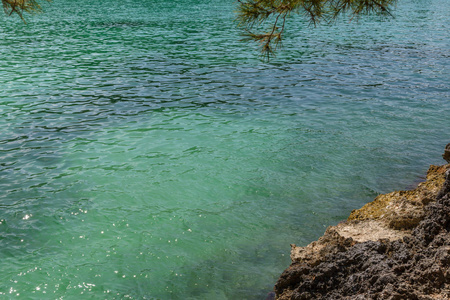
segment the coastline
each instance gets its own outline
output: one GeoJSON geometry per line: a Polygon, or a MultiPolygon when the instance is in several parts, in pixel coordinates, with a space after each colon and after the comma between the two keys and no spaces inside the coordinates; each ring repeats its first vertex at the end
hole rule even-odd
{"type": "MultiPolygon", "coordinates": [[[[347,220],[341,222],[337,225],[328,227],[323,236],[305,247],[301,247],[291,244],[291,264],[281,275],[276,283],[273,296],[278,300],[297,299],[450,299],[450,272],[448,268],[450,261],[450,164],[439,166],[430,166],[425,180],[412,190],[391,192],[379,196],[359,209],[353,210],[347,220]]],[[[447,160],[450,149],[448,144],[443,157],[447,160]]]]}

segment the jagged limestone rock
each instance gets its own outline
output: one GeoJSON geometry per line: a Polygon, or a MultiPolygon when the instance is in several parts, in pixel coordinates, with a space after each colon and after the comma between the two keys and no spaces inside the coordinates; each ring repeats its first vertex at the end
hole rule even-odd
{"type": "MultiPolygon", "coordinates": [[[[411,191],[400,191],[378,196],[374,201],[352,212],[348,220],[329,227],[321,238],[305,247],[291,246],[291,256],[292,264],[282,273],[275,286],[276,300],[297,299],[417,299],[450,299],[450,164],[443,166],[431,166],[427,174],[427,180],[411,191]]],[[[445,150],[450,150],[450,143],[445,150]]]]}

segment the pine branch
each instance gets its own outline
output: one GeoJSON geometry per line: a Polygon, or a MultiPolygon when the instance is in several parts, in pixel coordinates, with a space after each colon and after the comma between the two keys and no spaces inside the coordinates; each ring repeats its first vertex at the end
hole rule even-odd
{"type": "MultiPolygon", "coordinates": [[[[42,11],[42,9],[39,3],[35,0],[1,0],[2,2],[3,8],[6,14],[10,16],[15,13],[16,14],[25,22],[25,20],[23,14],[24,12],[29,13],[37,13],[42,11]]],[[[50,2],[52,0],[45,0],[50,2]]]]}
{"type": "Polygon", "coordinates": [[[245,39],[259,42],[262,55],[268,60],[275,54],[275,50],[280,46],[284,35],[286,19],[292,13],[301,14],[314,26],[318,23],[324,20],[334,20],[338,17],[347,13],[351,13],[351,19],[358,16],[368,14],[392,15],[391,8],[395,4],[397,0],[238,0],[237,19],[238,24],[244,31],[245,39]],[[269,29],[261,31],[265,24],[269,24],[269,29]]]}

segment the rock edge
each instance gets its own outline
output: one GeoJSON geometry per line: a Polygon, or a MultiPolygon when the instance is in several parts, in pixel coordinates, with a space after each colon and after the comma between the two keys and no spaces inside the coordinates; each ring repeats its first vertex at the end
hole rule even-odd
{"type": "Polygon", "coordinates": [[[373,201],[365,205],[360,209],[352,211],[348,219],[335,226],[329,226],[323,236],[305,247],[291,246],[291,256],[292,264],[282,273],[275,286],[276,299],[282,300],[293,299],[450,299],[450,272],[448,268],[450,260],[450,164],[442,166],[430,166],[426,181],[419,184],[415,190],[394,192],[379,196],[373,201]]]}

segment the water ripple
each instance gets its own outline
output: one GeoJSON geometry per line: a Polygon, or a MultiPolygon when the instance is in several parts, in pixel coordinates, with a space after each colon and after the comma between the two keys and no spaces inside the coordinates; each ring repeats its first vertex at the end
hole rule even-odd
{"type": "Polygon", "coordinates": [[[270,64],[259,61],[250,46],[238,41],[231,1],[132,1],[112,3],[104,1],[53,2],[43,14],[31,17],[30,26],[9,18],[0,30],[0,75],[3,79],[0,91],[0,268],[0,296],[40,297],[104,297],[161,299],[262,299],[278,275],[289,264],[288,243],[305,244],[317,238],[327,226],[337,222],[379,193],[407,187],[423,174],[428,164],[438,163],[439,153],[448,139],[449,92],[448,5],[439,0],[420,5],[416,0],[399,3],[397,17],[389,21],[370,16],[356,23],[340,22],[335,26],[324,24],[313,29],[293,19],[284,49],[270,64]]]}

